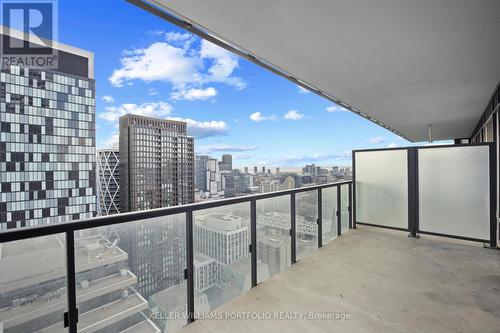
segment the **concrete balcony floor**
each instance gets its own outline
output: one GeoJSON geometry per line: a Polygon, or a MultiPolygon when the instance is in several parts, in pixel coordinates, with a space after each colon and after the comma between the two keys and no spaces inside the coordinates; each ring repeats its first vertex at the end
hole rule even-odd
{"type": "Polygon", "coordinates": [[[350,320],[220,320],[200,319],[184,328],[181,333],[216,332],[257,332],[358,332],[500,332],[500,251],[482,248],[481,244],[422,235],[421,239],[411,239],[403,232],[360,226],[330,243],[315,253],[214,311],[220,312],[253,311],[260,313],[280,311],[325,312],[345,312],[350,314],[350,320]]]}

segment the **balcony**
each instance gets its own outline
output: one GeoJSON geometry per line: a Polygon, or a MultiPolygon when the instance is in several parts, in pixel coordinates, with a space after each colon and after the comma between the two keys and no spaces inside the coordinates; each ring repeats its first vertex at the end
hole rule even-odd
{"type": "Polygon", "coordinates": [[[127,332],[135,330],[173,332],[230,332],[244,327],[244,331],[329,331],[333,328],[353,332],[486,331],[498,326],[500,301],[497,278],[500,268],[496,246],[495,189],[492,185],[494,150],[490,144],[476,144],[353,151],[354,180],[255,195],[107,216],[72,222],[0,232],[2,280],[2,325],[6,333],[23,329],[44,331],[127,332]],[[22,258],[33,266],[23,270],[15,269],[15,260],[22,258]],[[433,194],[431,203],[425,198],[433,194]],[[456,193],[462,187],[468,191],[456,193]]]}
{"type": "MultiPolygon", "coordinates": [[[[22,228],[0,231],[0,333],[35,332],[257,332],[282,331],[299,332],[496,332],[500,326],[500,264],[498,248],[498,140],[500,21],[492,13],[500,12],[500,2],[480,0],[444,5],[442,1],[380,1],[376,7],[362,1],[318,1],[313,5],[303,1],[225,1],[127,0],[133,4],[245,58],[410,141],[456,140],[450,145],[352,151],[353,180],[261,194],[22,228]]],[[[154,194],[136,191],[141,185],[134,184],[127,188],[147,206],[154,194]]],[[[121,122],[149,124],[160,120],[126,114],[121,122]]],[[[92,71],[87,68],[86,79],[77,82],[95,93],[92,71]]],[[[13,170],[24,157],[24,152],[17,152],[8,166],[13,170]]],[[[77,130],[73,128],[65,141],[80,140],[77,130]]],[[[21,69],[12,67],[13,77],[21,77],[21,69]]],[[[9,220],[4,202],[0,218],[9,220]]],[[[17,210],[13,220],[26,215],[26,211],[17,210]]],[[[133,146],[143,139],[121,140],[133,146]]],[[[66,218],[75,218],[76,211],[69,211],[66,218]]],[[[90,160],[95,147],[87,146],[90,160]]],[[[16,107],[10,104],[9,113],[16,114],[16,107]]],[[[66,207],[69,197],[57,204],[66,207]]],[[[85,163],[90,175],[93,165],[85,163]]],[[[89,131],[90,142],[96,133],[89,131]]]]}

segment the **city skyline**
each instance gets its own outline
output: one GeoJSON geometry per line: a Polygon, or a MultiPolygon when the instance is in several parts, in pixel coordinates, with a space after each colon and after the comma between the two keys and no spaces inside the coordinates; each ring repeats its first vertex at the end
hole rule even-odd
{"type": "Polygon", "coordinates": [[[304,90],[292,83],[184,31],[121,1],[109,1],[99,5],[105,8],[97,13],[93,1],[60,3],[59,39],[63,42],[92,50],[96,58],[95,71],[97,80],[96,121],[97,148],[109,148],[118,138],[117,118],[127,112],[170,119],[185,120],[188,124],[188,133],[196,138],[195,154],[208,154],[219,159],[226,153],[233,154],[233,165],[237,168],[265,165],[274,167],[293,168],[312,163],[323,165],[350,165],[350,151],[356,147],[377,148],[408,145],[409,142],[374,124],[333,104],[325,99],[304,90]],[[134,24],[126,27],[117,24],[130,15],[134,15],[134,24]],[[309,137],[315,137],[314,146],[310,142],[309,137]],[[84,28],[85,34],[74,32],[84,28]]]}

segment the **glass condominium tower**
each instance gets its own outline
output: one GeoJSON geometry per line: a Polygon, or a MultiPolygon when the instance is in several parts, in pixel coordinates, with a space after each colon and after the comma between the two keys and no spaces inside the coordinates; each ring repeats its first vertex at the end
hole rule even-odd
{"type": "MultiPolygon", "coordinates": [[[[58,43],[58,68],[53,70],[1,65],[0,74],[0,230],[80,219],[94,216],[96,208],[95,189],[95,84],[93,76],[93,53],[58,43]]],[[[18,39],[24,38],[21,32],[11,29],[7,38],[18,39]]]]}

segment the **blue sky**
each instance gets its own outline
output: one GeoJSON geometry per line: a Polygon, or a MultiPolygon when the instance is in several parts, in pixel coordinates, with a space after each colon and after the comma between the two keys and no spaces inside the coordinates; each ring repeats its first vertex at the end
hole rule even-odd
{"type": "Polygon", "coordinates": [[[194,36],[122,0],[89,0],[83,1],[59,0],[59,41],[94,52],[95,56],[97,148],[107,147],[117,140],[117,118],[128,112],[165,118],[183,119],[188,122],[188,130],[195,138],[196,151],[218,157],[224,153],[232,153],[237,166],[265,165],[270,166],[293,167],[314,163],[321,165],[349,165],[351,149],[409,145],[407,141],[384,129],[352,113],[344,111],[330,102],[312,93],[305,93],[294,84],[251,63],[194,36]]]}

